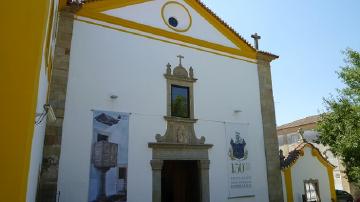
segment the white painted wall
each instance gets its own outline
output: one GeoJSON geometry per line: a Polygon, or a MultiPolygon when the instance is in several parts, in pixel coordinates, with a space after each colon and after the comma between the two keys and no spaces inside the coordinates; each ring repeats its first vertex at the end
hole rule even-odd
{"type": "MultiPolygon", "coordinates": [[[[103,12],[106,14],[136,22],[158,28],[163,29],[170,32],[177,32],[167,26],[162,18],[161,12],[162,6],[172,0],[157,0],[143,3],[120,8],[110,10],[103,12]],[[141,15],[138,14],[141,13],[141,15]]],[[[189,36],[207,41],[214,43],[221,44],[229,47],[238,48],[236,45],[224,36],[206,20],[199,14],[189,5],[185,2],[181,0],[176,1],[185,6],[189,10],[192,20],[192,24],[189,30],[185,32],[179,33],[181,34],[189,36]]],[[[179,18],[178,20],[180,24],[183,19],[179,18]]],[[[175,11],[174,16],[178,15],[175,11]]]]}
{"type": "MultiPolygon", "coordinates": [[[[43,147],[44,141],[46,121],[46,116],[39,125],[34,124],[34,131],[31,148],[30,161],[27,186],[26,201],[31,202],[35,201],[36,196],[38,179],[41,167],[43,147]]],[[[47,93],[48,83],[44,59],[42,65],[40,72],[38,91],[36,113],[43,113],[44,111],[43,105],[46,104],[47,93]]],[[[36,117],[33,121],[38,120],[39,117],[36,117]]]]}
{"type": "MultiPolygon", "coordinates": [[[[342,182],[344,180],[340,174],[342,169],[341,170],[340,160],[330,151],[328,146],[325,146],[321,144],[314,143],[314,139],[315,141],[319,135],[317,131],[313,130],[305,130],[304,133],[304,138],[309,142],[310,142],[320,150],[322,154],[331,164],[335,166],[333,174],[334,178],[335,188],[339,190],[344,190],[344,188],[342,182]]],[[[289,151],[291,151],[296,148],[298,144],[301,137],[300,137],[299,133],[295,132],[278,136],[279,148],[280,150],[281,148],[284,152],[285,157],[289,151]]]]}
{"type": "MultiPolygon", "coordinates": [[[[47,118],[46,116],[40,124],[34,124],[34,131],[31,148],[30,161],[27,184],[26,201],[29,202],[33,202],[36,200],[36,196],[38,184],[39,175],[40,175],[42,159],[43,155],[43,149],[45,133],[46,123],[47,118]]],[[[46,40],[44,40],[43,47],[41,65],[39,74],[38,93],[37,100],[36,113],[43,113],[44,109],[43,107],[47,100],[47,94],[49,85],[48,78],[48,70],[46,66],[46,62],[47,58],[45,53],[46,49],[46,40]]],[[[56,37],[52,34],[57,31],[57,14],[58,0],[53,0],[54,7],[53,8],[49,6],[49,13],[53,12],[54,14],[53,19],[47,19],[49,20],[53,20],[52,29],[46,28],[47,31],[51,31],[51,37],[49,49],[50,51],[51,57],[53,57],[55,46],[56,37]]],[[[34,117],[34,122],[40,118],[38,117],[34,117]]],[[[48,34],[47,32],[45,36],[48,34]]]]}
{"type": "Polygon", "coordinates": [[[304,192],[304,181],[310,178],[314,179],[318,179],[319,183],[319,190],[321,198],[321,201],[325,201],[330,202],[331,198],[330,185],[327,170],[325,166],[321,164],[321,163],[316,157],[312,156],[311,152],[311,148],[305,146],[304,151],[304,156],[300,156],[296,163],[292,166],[291,170],[292,182],[293,194],[294,202],[303,202],[301,197],[304,192]]]}
{"type": "Polygon", "coordinates": [[[211,162],[210,167],[210,195],[212,202],[222,202],[227,201],[226,145],[224,124],[210,120],[249,123],[248,132],[257,146],[253,161],[255,197],[228,200],[233,202],[238,201],[245,202],[268,201],[267,181],[260,105],[259,90],[256,64],[251,63],[159,41],[121,32],[82,22],[75,21],[71,51],[69,77],[63,127],[62,144],[59,173],[59,189],[61,193],[60,202],[86,202],[88,195],[89,172],[92,130],[92,109],[126,112],[131,112],[130,118],[129,141],[128,184],[128,202],[144,202],[151,201],[152,193],[152,172],[150,164],[152,151],[147,144],[155,141],[155,133],[165,134],[166,123],[163,117],[166,113],[166,80],[163,75],[166,69],[165,65],[169,62],[173,67],[178,64],[177,55],[182,54],[185,58],[182,64],[187,67],[191,65],[194,69],[195,77],[199,79],[194,85],[195,118],[200,120],[194,125],[197,136],[205,136],[206,142],[215,145],[209,152],[211,162]],[[118,99],[112,100],[108,97],[112,94],[119,95],[118,99]],[[243,110],[238,114],[233,114],[236,109],[243,110]]]}

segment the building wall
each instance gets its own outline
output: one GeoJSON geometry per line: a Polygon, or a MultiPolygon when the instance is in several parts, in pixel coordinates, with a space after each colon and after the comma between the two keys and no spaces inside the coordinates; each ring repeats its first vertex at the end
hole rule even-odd
{"type": "MultiPolygon", "coordinates": [[[[309,142],[310,142],[320,150],[322,154],[331,164],[335,166],[333,173],[335,185],[336,190],[344,190],[350,193],[350,191],[349,184],[345,178],[344,173],[344,168],[341,164],[340,160],[335,156],[332,153],[329,149],[329,147],[327,147],[321,144],[317,144],[312,141],[316,140],[318,135],[319,135],[316,131],[312,130],[305,130],[304,133],[304,138],[309,142]]],[[[297,132],[292,132],[292,133],[280,135],[278,136],[279,144],[279,148],[283,150],[284,151],[284,155],[287,155],[289,151],[291,151],[297,147],[298,143],[298,142],[301,138],[300,134],[297,132]]]]}
{"type": "Polygon", "coordinates": [[[300,156],[296,162],[291,168],[292,185],[294,202],[302,202],[302,194],[305,194],[304,187],[304,180],[313,179],[317,179],[319,183],[319,190],[321,198],[321,201],[331,201],[330,183],[329,181],[327,169],[316,157],[312,155],[311,148],[305,146],[304,151],[304,156],[300,156]]]}
{"type": "MultiPolygon", "coordinates": [[[[46,121],[46,117],[40,121],[41,117],[39,115],[36,119],[39,123],[35,125],[34,133],[31,146],[30,161],[28,177],[27,186],[27,190],[26,197],[27,201],[35,201],[36,196],[38,179],[40,174],[41,165],[42,159],[42,155],[44,140],[46,121]]],[[[40,114],[45,112],[43,107],[46,103],[48,83],[48,78],[45,67],[46,66],[42,65],[39,82],[38,96],[36,112],[40,114]]]]}
{"type": "Polygon", "coordinates": [[[82,22],[75,21],[71,50],[69,75],[63,127],[62,144],[59,172],[59,190],[61,194],[60,201],[86,201],[88,194],[89,172],[92,129],[92,109],[125,112],[130,112],[128,179],[128,201],[132,202],[143,201],[150,201],[152,189],[151,168],[150,163],[152,150],[148,148],[147,143],[155,141],[155,133],[165,134],[166,123],[163,117],[166,113],[166,80],[163,75],[166,69],[165,65],[169,62],[173,69],[178,63],[176,56],[180,54],[184,56],[183,65],[187,67],[193,66],[195,77],[199,79],[194,85],[195,118],[199,119],[195,126],[197,136],[205,136],[206,142],[215,146],[209,151],[210,159],[210,197],[212,202],[227,201],[227,179],[226,158],[227,152],[224,122],[236,122],[248,124],[248,132],[256,146],[248,149],[254,154],[253,169],[254,190],[257,195],[253,197],[238,199],[234,199],[230,201],[268,201],[265,158],[260,106],[259,89],[256,64],[159,41],[82,22]],[[109,99],[112,94],[119,95],[118,99],[114,100],[109,99]],[[241,113],[234,113],[234,110],[241,110],[241,113]]]}
{"type": "Polygon", "coordinates": [[[287,192],[285,180],[284,172],[281,172],[282,182],[283,194],[284,202],[287,202],[287,192]]]}
{"type": "Polygon", "coordinates": [[[2,165],[7,165],[0,168],[0,177],[2,181],[0,184],[0,195],[1,201],[34,201],[35,197],[37,179],[41,157],[44,121],[40,126],[35,126],[35,114],[42,111],[42,107],[46,100],[48,63],[46,63],[47,39],[52,10],[52,5],[58,1],[38,0],[40,1],[27,1],[21,2],[13,1],[9,1],[4,4],[4,8],[0,15],[1,23],[4,31],[1,36],[0,42],[2,47],[0,50],[0,72],[1,77],[0,82],[2,97],[1,103],[3,107],[0,121],[2,134],[6,134],[6,140],[1,141],[0,150],[2,165]]]}
{"type": "MultiPolygon", "coordinates": [[[[158,0],[156,1],[151,1],[139,4],[121,8],[109,10],[104,12],[105,13],[114,16],[126,19],[159,28],[165,30],[175,32],[175,31],[171,29],[165,24],[161,14],[162,6],[170,0],[158,0]],[[150,10],[155,12],[147,12],[150,10]],[[142,15],[138,15],[138,13],[142,13],[142,15]]],[[[188,10],[191,15],[191,28],[187,31],[182,34],[196,38],[215,43],[224,45],[230,47],[237,48],[237,46],[218,31],[190,6],[182,0],[178,0],[178,2],[182,3],[188,10]],[[207,30],[207,32],[212,34],[204,34],[204,30],[207,30]]]]}

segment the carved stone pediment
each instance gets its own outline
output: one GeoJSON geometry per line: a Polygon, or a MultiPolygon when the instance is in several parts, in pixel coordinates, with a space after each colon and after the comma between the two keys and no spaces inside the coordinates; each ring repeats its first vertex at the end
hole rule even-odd
{"type": "Polygon", "coordinates": [[[187,70],[183,67],[179,65],[180,66],[175,67],[173,71],[173,75],[179,77],[188,78],[188,74],[187,70]]]}
{"type": "Polygon", "coordinates": [[[194,71],[192,67],[187,70],[182,64],[183,56],[179,55],[179,64],[172,70],[169,62],[166,66],[166,71],[164,75],[167,81],[167,116],[164,117],[167,122],[167,129],[164,135],[157,134],[156,139],[157,143],[165,143],[195,145],[205,144],[205,137],[198,138],[196,137],[194,127],[194,123],[198,120],[194,118],[194,106],[193,85],[197,80],[194,76],[194,71]],[[178,114],[172,114],[172,86],[180,86],[188,89],[188,103],[189,112],[188,117],[185,118],[176,116],[178,114]]]}
{"type": "Polygon", "coordinates": [[[196,136],[194,128],[194,123],[198,120],[194,119],[187,118],[171,117],[166,117],[168,116],[164,117],[167,122],[167,128],[166,132],[164,136],[157,134],[156,137],[157,142],[171,143],[192,144],[204,144],[205,142],[205,137],[202,136],[199,140],[196,136]]]}
{"type": "Polygon", "coordinates": [[[198,79],[194,78],[193,68],[191,66],[189,69],[189,73],[180,63],[177,67],[176,66],[172,72],[171,67],[171,66],[168,62],[166,72],[164,75],[166,79],[171,80],[175,80],[189,82],[189,83],[196,82],[196,81],[198,79]]]}

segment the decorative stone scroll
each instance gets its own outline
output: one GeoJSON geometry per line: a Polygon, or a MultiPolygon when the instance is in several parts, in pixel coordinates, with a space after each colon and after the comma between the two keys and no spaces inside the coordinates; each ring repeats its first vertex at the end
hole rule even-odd
{"type": "Polygon", "coordinates": [[[164,117],[167,122],[167,130],[164,136],[157,134],[156,137],[157,142],[172,143],[193,144],[204,144],[205,142],[205,137],[202,136],[199,140],[195,134],[194,127],[194,123],[198,120],[194,119],[189,119],[174,117],[170,117],[166,116],[164,117]]]}

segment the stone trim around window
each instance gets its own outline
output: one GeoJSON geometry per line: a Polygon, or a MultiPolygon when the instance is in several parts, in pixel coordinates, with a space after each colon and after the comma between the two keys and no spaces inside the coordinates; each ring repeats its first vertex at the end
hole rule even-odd
{"type": "Polygon", "coordinates": [[[165,74],[164,75],[167,81],[167,116],[172,116],[171,113],[171,106],[172,102],[171,95],[172,85],[180,86],[183,87],[187,87],[189,90],[189,118],[194,119],[194,96],[193,83],[195,83],[197,79],[193,77],[193,70],[191,66],[189,70],[190,73],[183,67],[180,62],[179,66],[175,67],[172,73],[171,69],[171,65],[167,63],[167,69],[165,74]]]}

